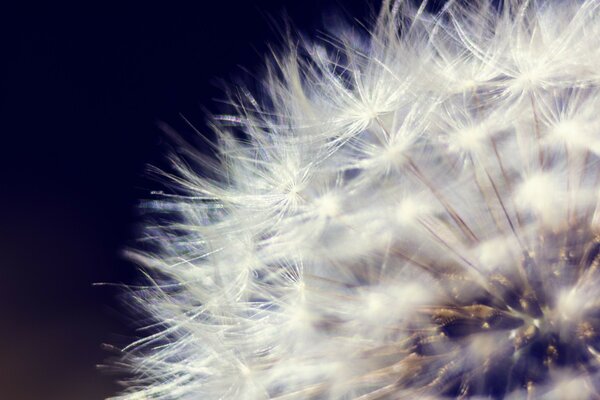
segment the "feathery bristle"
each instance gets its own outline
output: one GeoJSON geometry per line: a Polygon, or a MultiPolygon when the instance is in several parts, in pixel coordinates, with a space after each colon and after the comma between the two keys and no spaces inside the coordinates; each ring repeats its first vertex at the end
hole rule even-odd
{"type": "Polygon", "coordinates": [[[186,149],[187,157],[174,159],[174,172],[164,174],[177,184],[179,194],[151,204],[169,218],[150,232],[157,251],[130,253],[156,278],[134,297],[157,322],[150,335],[129,346],[126,359],[138,375],[121,399],[281,399],[441,399],[445,398],[576,399],[600,398],[600,210],[600,69],[600,3],[596,1],[506,1],[500,5],[490,2],[449,2],[438,14],[398,1],[384,1],[379,16],[368,34],[346,29],[324,43],[291,44],[286,54],[272,56],[259,96],[239,88],[230,115],[214,118],[219,163],[186,149]]]}

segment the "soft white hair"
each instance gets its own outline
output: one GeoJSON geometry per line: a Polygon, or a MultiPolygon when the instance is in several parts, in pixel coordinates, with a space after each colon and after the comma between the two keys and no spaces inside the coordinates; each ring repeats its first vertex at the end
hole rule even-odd
{"type": "Polygon", "coordinates": [[[167,216],[162,223],[148,228],[154,251],[133,251],[132,256],[144,266],[151,284],[133,296],[155,322],[147,336],[126,348],[126,359],[137,375],[120,399],[238,399],[428,399],[480,397],[583,399],[598,396],[600,344],[599,204],[600,174],[600,1],[450,1],[437,13],[399,1],[385,1],[371,29],[339,29],[338,35],[319,42],[291,41],[286,51],[272,54],[260,90],[234,89],[231,113],[214,118],[216,156],[210,159],[187,147],[185,157],[174,157],[173,171],[164,174],[176,184],[178,192],[153,201],[153,207],[167,216]]]}

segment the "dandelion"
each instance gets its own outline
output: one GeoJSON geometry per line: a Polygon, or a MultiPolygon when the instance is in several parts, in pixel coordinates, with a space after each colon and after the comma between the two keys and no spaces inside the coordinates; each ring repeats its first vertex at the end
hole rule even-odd
{"type": "Polygon", "coordinates": [[[145,267],[150,284],[133,295],[154,321],[147,335],[127,348],[125,359],[137,375],[120,399],[286,399],[443,399],[447,398],[570,399],[600,398],[600,75],[600,3],[593,0],[554,1],[450,2],[437,13],[399,1],[386,0],[369,32],[344,29],[325,43],[296,43],[284,54],[272,56],[259,98],[242,88],[234,93],[231,114],[214,118],[216,157],[212,160],[186,149],[167,176],[178,190],[150,204],[168,217],[149,229],[151,250],[130,252],[145,267]]]}

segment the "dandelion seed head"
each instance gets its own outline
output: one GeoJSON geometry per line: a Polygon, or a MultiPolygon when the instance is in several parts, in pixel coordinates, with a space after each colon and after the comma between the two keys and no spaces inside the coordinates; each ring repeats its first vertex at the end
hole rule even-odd
{"type": "Polygon", "coordinates": [[[144,265],[149,284],[131,295],[152,319],[142,338],[126,348],[125,361],[137,375],[118,399],[371,400],[398,399],[588,399],[600,396],[600,266],[600,53],[596,39],[600,33],[600,7],[595,0],[451,2],[436,13],[403,1],[384,1],[376,19],[367,29],[336,27],[323,44],[292,40],[287,51],[272,53],[257,96],[245,88],[233,89],[230,114],[214,120],[216,155],[210,159],[187,147],[173,160],[173,172],[163,174],[175,185],[173,193],[158,192],[150,207],[165,218],[148,226],[150,249],[130,252],[133,259],[144,265]]]}

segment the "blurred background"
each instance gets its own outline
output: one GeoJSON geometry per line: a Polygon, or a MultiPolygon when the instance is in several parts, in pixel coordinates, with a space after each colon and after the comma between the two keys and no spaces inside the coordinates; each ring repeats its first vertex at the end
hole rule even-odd
{"type": "Polygon", "coordinates": [[[135,325],[122,305],[123,289],[92,285],[96,282],[135,283],[138,275],[134,265],[123,258],[121,250],[133,244],[141,218],[136,210],[139,199],[151,198],[150,192],[158,186],[144,174],[146,164],[163,165],[169,141],[156,125],[162,121],[180,129],[183,136],[193,135],[179,117],[180,112],[206,133],[203,107],[218,112],[221,108],[215,99],[224,98],[219,81],[232,81],[244,75],[240,66],[258,72],[269,43],[281,43],[276,27],[283,27],[284,14],[307,35],[313,36],[327,23],[321,16],[332,10],[359,16],[368,15],[370,6],[365,1],[343,2],[324,0],[282,1],[253,0],[241,1],[197,1],[189,2],[121,2],[114,6],[104,2],[80,2],[68,5],[54,2],[3,7],[0,11],[0,133],[2,153],[0,163],[0,398],[8,400],[100,400],[119,392],[118,376],[98,369],[97,364],[106,363],[115,353],[102,348],[103,343],[123,346],[136,337],[135,325]]]}
{"type": "Polygon", "coordinates": [[[281,44],[279,30],[286,19],[308,36],[315,37],[333,21],[322,17],[334,11],[350,20],[356,16],[363,20],[380,1],[289,0],[201,1],[188,2],[121,2],[117,5],[98,2],[24,4],[0,7],[0,18],[0,294],[0,400],[101,400],[119,392],[119,375],[96,368],[98,364],[109,363],[115,352],[102,347],[104,343],[122,347],[137,337],[136,325],[123,305],[123,288],[92,285],[99,282],[131,284],[139,280],[135,266],[121,255],[124,248],[134,245],[141,217],[136,209],[140,199],[148,199],[158,184],[147,177],[145,169],[148,164],[164,166],[169,140],[157,125],[165,121],[190,140],[193,131],[183,123],[180,113],[206,134],[205,108],[216,113],[222,109],[217,100],[224,98],[221,81],[232,82],[246,75],[240,67],[259,72],[269,43],[281,44]]]}

